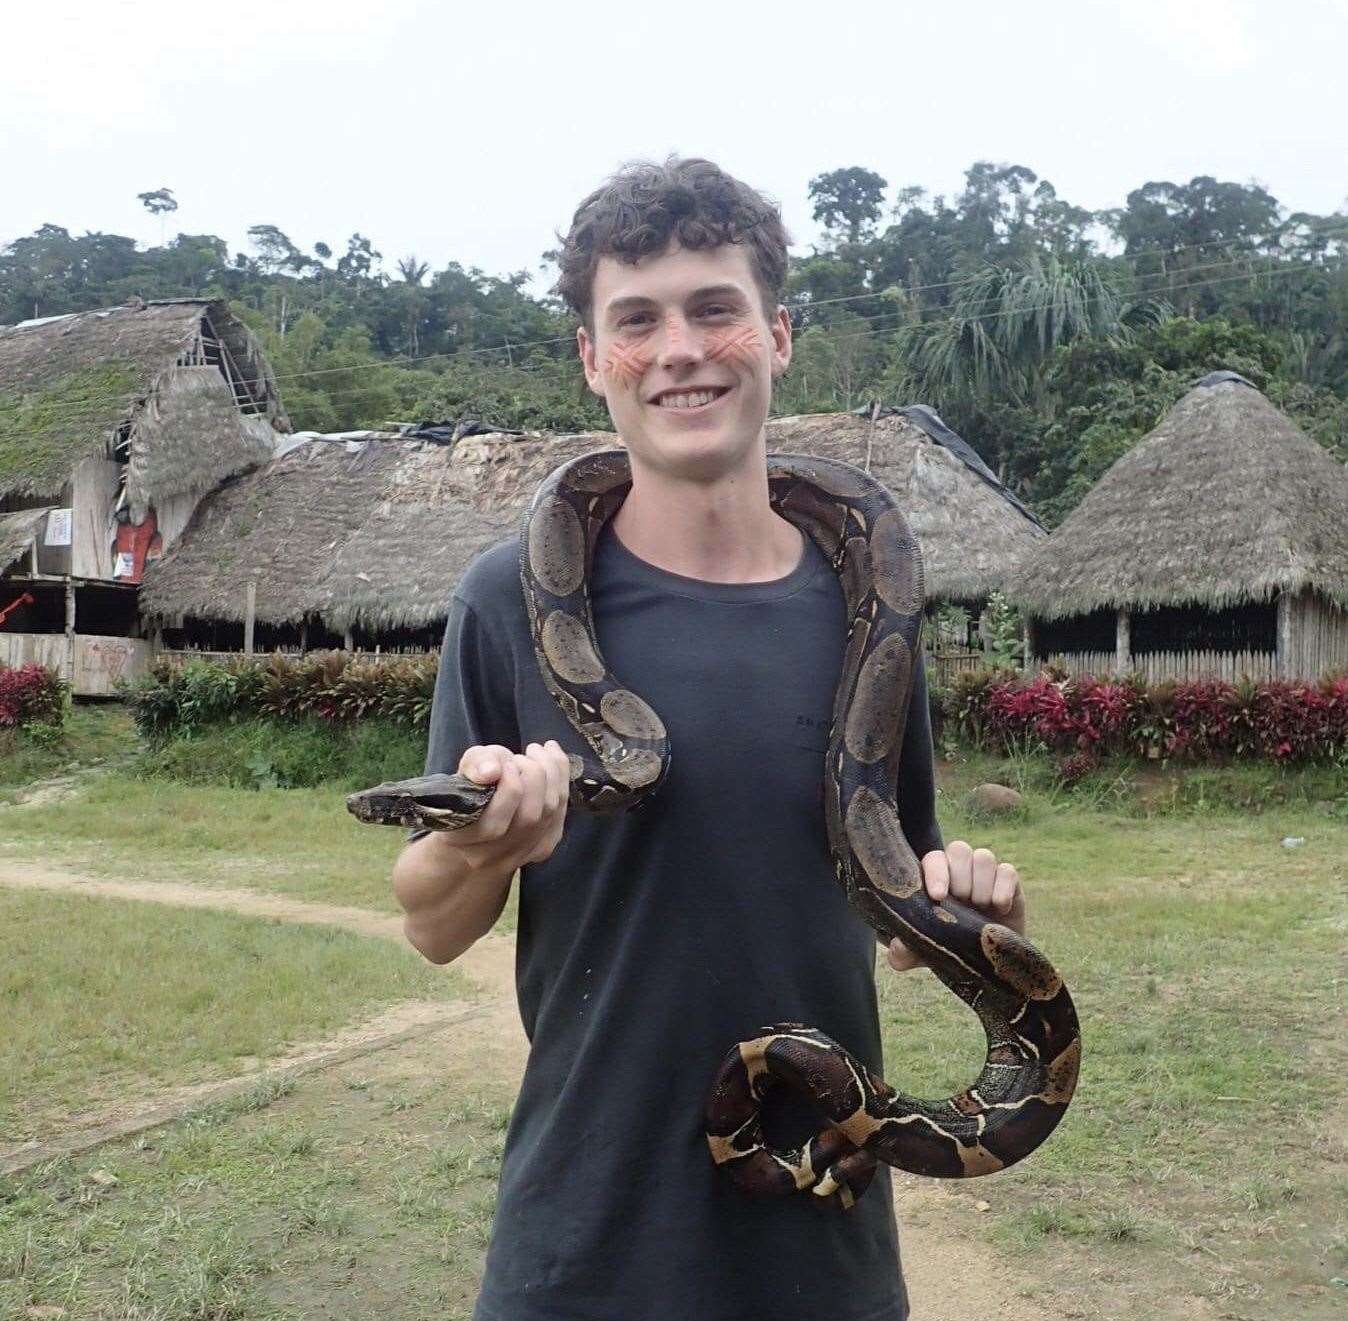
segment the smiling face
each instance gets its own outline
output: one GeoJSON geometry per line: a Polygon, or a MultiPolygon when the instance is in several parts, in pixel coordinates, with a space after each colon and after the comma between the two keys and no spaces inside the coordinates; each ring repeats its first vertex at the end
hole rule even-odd
{"type": "Polygon", "coordinates": [[[634,466],[706,481],[736,468],[759,447],[774,380],[790,364],[791,332],[788,314],[781,308],[769,319],[747,252],[737,244],[693,251],[673,244],[663,253],[629,265],[607,255],[597,262],[592,287],[593,333],[583,327],[576,333],[589,387],[605,398],[614,426],[630,450],[634,466]]]}

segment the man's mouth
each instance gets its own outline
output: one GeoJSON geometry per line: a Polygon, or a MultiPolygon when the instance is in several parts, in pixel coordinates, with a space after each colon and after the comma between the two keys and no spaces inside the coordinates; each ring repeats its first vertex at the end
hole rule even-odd
{"type": "Polygon", "coordinates": [[[714,386],[688,390],[667,390],[654,397],[652,401],[658,407],[674,410],[692,410],[707,406],[715,402],[729,392],[730,387],[714,386]]]}

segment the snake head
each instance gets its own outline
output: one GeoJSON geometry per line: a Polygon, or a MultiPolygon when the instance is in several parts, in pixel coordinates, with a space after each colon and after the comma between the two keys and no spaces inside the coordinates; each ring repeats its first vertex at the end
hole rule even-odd
{"type": "Polygon", "coordinates": [[[490,800],[496,786],[478,784],[462,775],[448,775],[443,773],[381,784],[347,796],[347,809],[360,821],[372,824],[396,825],[411,829],[452,830],[460,829],[476,821],[490,800]]]}

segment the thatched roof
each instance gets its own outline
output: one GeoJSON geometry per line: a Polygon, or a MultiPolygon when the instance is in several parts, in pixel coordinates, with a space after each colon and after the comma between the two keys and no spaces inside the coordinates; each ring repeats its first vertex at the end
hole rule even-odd
{"type": "Polygon", "coordinates": [[[6,569],[22,554],[27,550],[43,520],[50,511],[49,506],[0,514],[0,574],[6,569]]]}
{"type": "MultiPolygon", "coordinates": [[[[205,499],[180,542],[147,570],[141,594],[141,611],[164,619],[184,616],[237,621],[244,617],[247,580],[256,579],[256,618],[263,623],[296,622],[307,614],[320,615],[332,628],[422,627],[443,619],[450,589],[477,552],[515,532],[534,489],[553,468],[577,454],[618,443],[612,433],[469,436],[448,447],[380,432],[363,439],[314,438],[256,472],[234,479],[205,499]]],[[[923,546],[929,596],[944,599],[978,599],[1000,584],[1014,561],[1045,533],[997,485],[907,417],[895,413],[875,419],[832,414],[769,420],[768,448],[840,458],[865,467],[869,447],[871,471],[898,495],[923,546]]]]}
{"type": "Polygon", "coordinates": [[[554,466],[584,451],[614,444],[612,435],[556,436],[530,433],[518,438],[493,434],[465,438],[453,447],[403,439],[395,433],[370,433],[367,439],[315,439],[299,444],[263,468],[228,481],[203,500],[184,535],[166,555],[148,567],[139,598],[143,615],[162,618],[189,616],[238,622],[244,618],[247,581],[256,580],[256,619],[269,624],[296,623],[307,615],[320,615],[330,627],[422,627],[444,618],[451,588],[475,554],[514,532],[535,486],[554,466]]]}
{"type": "Polygon", "coordinates": [[[1011,571],[1048,533],[999,482],[967,442],[948,429],[931,409],[915,406],[869,417],[850,413],[796,416],[768,420],[768,449],[840,459],[869,470],[897,497],[922,549],[928,600],[978,602],[1003,585],[1011,571]]]}
{"type": "Polygon", "coordinates": [[[1215,608],[1270,599],[1275,593],[1312,588],[1348,607],[1348,473],[1250,384],[1233,373],[1220,371],[1200,380],[1133,449],[1118,460],[1051,537],[1020,565],[1009,586],[1012,599],[1040,618],[1053,619],[1108,608],[1198,604],[1215,608]]]}
{"type": "Polygon", "coordinates": [[[140,304],[42,319],[0,329],[0,496],[55,497],[82,458],[111,455],[121,433],[129,437],[132,467],[128,492],[137,519],[146,505],[178,494],[204,492],[224,475],[270,458],[271,428],[289,430],[271,374],[251,332],[218,300],[187,299],[140,304]],[[247,421],[235,406],[234,391],[216,367],[184,365],[221,350],[202,347],[202,336],[224,347],[260,412],[247,421]]]}

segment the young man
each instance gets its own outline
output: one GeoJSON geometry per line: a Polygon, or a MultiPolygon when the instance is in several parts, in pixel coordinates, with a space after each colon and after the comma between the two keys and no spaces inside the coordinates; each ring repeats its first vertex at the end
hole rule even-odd
{"type": "MultiPolygon", "coordinates": [[[[730,1046],[771,1021],[806,1021],[880,1068],[873,935],[834,882],[822,818],[822,761],[847,627],[841,587],[821,552],[768,506],[764,430],[773,382],[791,362],[791,324],[781,304],[788,244],[778,213],[759,195],[704,160],[627,167],[582,203],[562,250],[560,291],[582,321],[576,337],[586,376],[630,453],[634,486],[597,546],[591,582],[596,629],[609,667],[660,712],[674,749],[669,779],[642,810],[613,819],[566,812],[569,729],[537,673],[512,541],[485,552],[453,593],[434,704],[427,772],[459,770],[498,789],[476,826],[413,839],[393,872],[410,942],[433,962],[449,962],[491,928],[520,869],[517,986],[531,1052],[503,1158],[499,1201],[476,1318],[488,1321],[902,1321],[908,1311],[886,1172],[847,1214],[821,1215],[807,1195],[764,1202],[743,1197],[712,1164],[702,1132],[703,1105],[716,1067],[730,1046]]],[[[898,785],[900,815],[933,899],[950,893],[1023,930],[1023,901],[1015,869],[960,841],[943,850],[936,822],[926,682],[917,670],[898,785]]],[[[764,1114],[769,1138],[790,1144],[816,1128],[807,1105],[787,1099],[764,1114]]],[[[896,941],[888,959],[899,970],[918,962],[896,941]]]]}

